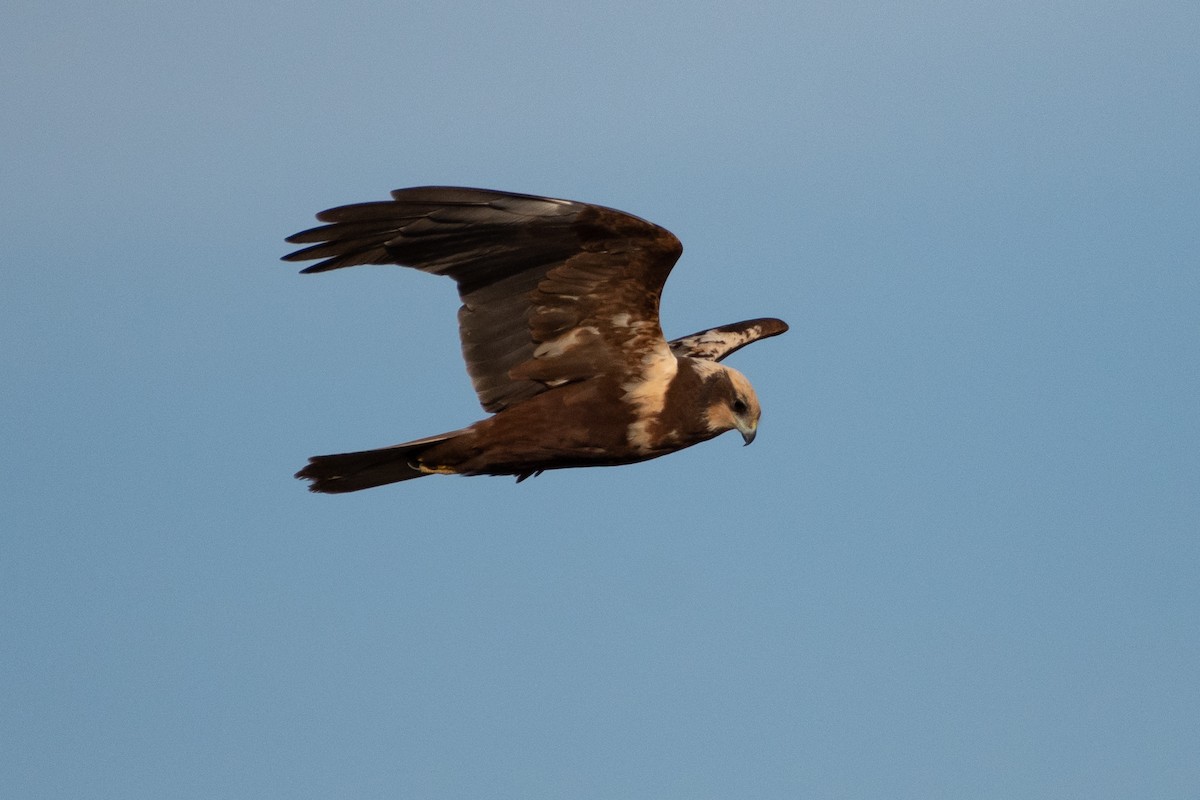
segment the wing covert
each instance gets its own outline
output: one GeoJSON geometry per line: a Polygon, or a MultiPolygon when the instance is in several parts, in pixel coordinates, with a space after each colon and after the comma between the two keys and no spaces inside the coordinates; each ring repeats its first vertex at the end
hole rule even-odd
{"type": "Polygon", "coordinates": [[[773,318],[759,318],[730,324],[702,331],[672,340],[668,345],[677,356],[695,358],[719,362],[732,353],[757,340],[782,334],[788,330],[788,325],[781,320],[773,318]]]}

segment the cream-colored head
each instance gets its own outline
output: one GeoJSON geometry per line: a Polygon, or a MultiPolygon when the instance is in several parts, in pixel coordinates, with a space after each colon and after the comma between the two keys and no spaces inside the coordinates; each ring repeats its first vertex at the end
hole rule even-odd
{"type": "Polygon", "coordinates": [[[711,390],[707,397],[708,403],[704,413],[708,429],[715,434],[730,430],[737,430],[742,436],[746,445],[750,444],[755,438],[761,410],[755,391],[744,375],[729,367],[713,362],[700,362],[706,364],[703,372],[711,372],[706,377],[706,383],[711,382],[711,390]]]}

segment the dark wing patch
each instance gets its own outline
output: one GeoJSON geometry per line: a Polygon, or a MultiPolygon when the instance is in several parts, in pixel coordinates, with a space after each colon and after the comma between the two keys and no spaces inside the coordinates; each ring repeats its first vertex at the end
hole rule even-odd
{"type": "Polygon", "coordinates": [[[773,318],[760,318],[730,324],[696,333],[670,341],[669,345],[674,355],[714,361],[720,361],[737,350],[757,340],[782,334],[788,330],[788,325],[781,320],[773,318]]]}
{"type": "Polygon", "coordinates": [[[310,246],[283,257],[289,261],[322,260],[302,271],[308,273],[366,264],[398,264],[455,279],[463,305],[459,313],[460,336],[467,368],[484,410],[494,412],[562,383],[597,375],[634,370],[648,349],[665,346],[658,321],[658,302],[664,282],[683,248],[669,231],[621,211],[578,202],[485,190],[449,187],[421,187],[392,191],[393,200],[344,206],[321,212],[317,218],[327,224],[292,235],[287,241],[310,246]]]}

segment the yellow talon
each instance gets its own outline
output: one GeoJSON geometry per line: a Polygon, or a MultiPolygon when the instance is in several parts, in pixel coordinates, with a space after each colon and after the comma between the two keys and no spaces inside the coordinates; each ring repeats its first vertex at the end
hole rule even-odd
{"type": "Polygon", "coordinates": [[[423,474],[456,474],[456,472],[453,468],[447,467],[432,467],[421,463],[411,465],[423,474]]]}

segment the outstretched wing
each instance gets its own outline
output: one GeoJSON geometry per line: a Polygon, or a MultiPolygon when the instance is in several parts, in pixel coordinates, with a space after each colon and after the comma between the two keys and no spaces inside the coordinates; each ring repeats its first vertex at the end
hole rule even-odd
{"type": "Polygon", "coordinates": [[[730,324],[696,333],[670,341],[668,346],[676,356],[695,358],[719,362],[732,353],[757,340],[782,334],[788,330],[788,325],[780,319],[772,318],[760,318],[730,324]]]}
{"type": "Polygon", "coordinates": [[[658,309],[663,283],[683,250],[677,238],[664,229],[629,214],[600,206],[564,200],[468,188],[420,187],[392,191],[393,200],[344,206],[321,212],[316,218],[327,224],[289,236],[287,242],[312,245],[283,257],[289,261],[324,259],[302,271],[308,273],[366,264],[398,264],[455,279],[463,305],[459,312],[460,336],[468,372],[483,408],[493,413],[556,385],[604,374],[630,375],[669,352],[659,325],[658,309]]]}

